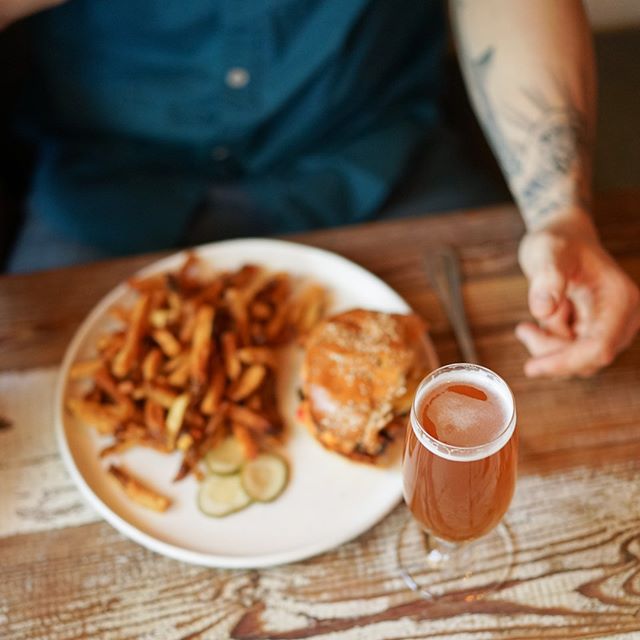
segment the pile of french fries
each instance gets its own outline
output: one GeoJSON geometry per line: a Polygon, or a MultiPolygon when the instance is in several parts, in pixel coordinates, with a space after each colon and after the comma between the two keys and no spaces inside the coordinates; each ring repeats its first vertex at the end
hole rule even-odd
{"type": "MultiPolygon", "coordinates": [[[[251,264],[232,272],[211,273],[205,263],[191,252],[176,272],[131,279],[128,284],[138,294],[132,307],[116,306],[110,310],[120,327],[98,338],[95,358],[73,364],[69,376],[80,384],[71,384],[66,407],[77,419],[94,427],[100,434],[113,436],[113,442],[100,452],[103,458],[139,445],[165,452],[182,451],[182,461],[174,480],[179,480],[191,473],[202,479],[199,463],[205,454],[231,434],[241,443],[247,459],[283,443],[284,423],[277,407],[276,382],[280,347],[303,337],[323,317],[328,301],[326,290],[315,284],[298,287],[291,276],[283,272],[273,273],[251,264]]],[[[126,469],[112,464],[112,474],[136,501],[136,485],[141,488],[139,502],[157,510],[166,510],[169,502],[132,477],[126,469]]]]}

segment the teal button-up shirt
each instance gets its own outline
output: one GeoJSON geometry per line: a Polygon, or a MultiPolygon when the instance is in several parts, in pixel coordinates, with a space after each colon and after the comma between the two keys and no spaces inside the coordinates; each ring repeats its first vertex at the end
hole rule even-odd
{"type": "Polygon", "coordinates": [[[209,186],[224,182],[245,190],[273,219],[273,231],[286,231],[365,220],[385,198],[412,151],[435,121],[439,62],[444,34],[441,3],[428,0],[70,0],[64,5],[31,18],[36,67],[26,123],[40,145],[39,161],[32,185],[31,204],[36,213],[69,234],[115,251],[149,250],[176,244],[209,186]]]}

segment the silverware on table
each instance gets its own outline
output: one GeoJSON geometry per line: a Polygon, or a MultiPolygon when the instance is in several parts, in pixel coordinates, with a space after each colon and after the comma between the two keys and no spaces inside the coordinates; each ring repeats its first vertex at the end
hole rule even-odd
{"type": "Polygon", "coordinates": [[[462,296],[460,268],[458,258],[454,250],[448,246],[439,246],[428,252],[425,261],[426,271],[432,285],[446,312],[452,326],[464,359],[467,363],[479,363],[478,357],[468,325],[462,296]]]}

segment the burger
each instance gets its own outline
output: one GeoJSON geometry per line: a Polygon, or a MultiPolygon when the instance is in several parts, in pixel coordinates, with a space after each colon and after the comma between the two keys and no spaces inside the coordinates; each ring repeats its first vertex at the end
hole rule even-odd
{"type": "Polygon", "coordinates": [[[433,359],[424,321],[415,314],[394,314],[361,309],[354,309],[333,316],[316,325],[307,338],[302,373],[302,400],[298,414],[313,435],[327,448],[355,460],[375,462],[381,458],[388,446],[403,430],[416,388],[421,380],[430,370],[433,359]]]}

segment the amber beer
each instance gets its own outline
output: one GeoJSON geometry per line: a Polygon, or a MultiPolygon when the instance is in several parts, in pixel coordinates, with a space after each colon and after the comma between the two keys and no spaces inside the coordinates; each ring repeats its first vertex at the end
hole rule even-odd
{"type": "Polygon", "coordinates": [[[440,368],[422,382],[417,392],[406,434],[403,464],[404,491],[405,499],[413,515],[425,531],[445,541],[462,542],[479,538],[496,527],[509,507],[514,491],[517,468],[517,442],[515,405],[510,389],[501,378],[489,370],[476,365],[460,364],[440,368]]]}

